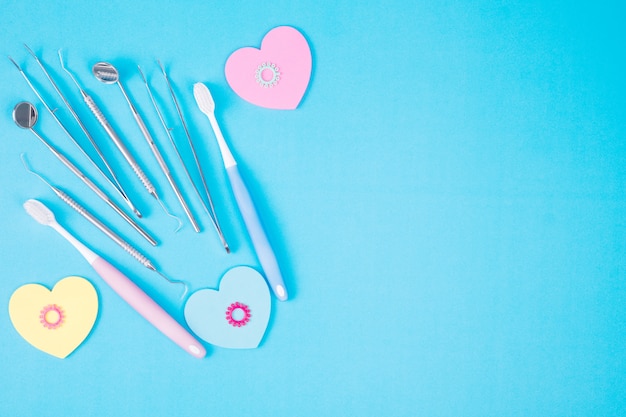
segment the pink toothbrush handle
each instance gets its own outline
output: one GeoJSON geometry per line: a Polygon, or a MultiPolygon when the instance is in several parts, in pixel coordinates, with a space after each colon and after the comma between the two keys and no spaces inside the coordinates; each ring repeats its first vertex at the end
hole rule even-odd
{"type": "Polygon", "coordinates": [[[141,315],[159,330],[191,355],[198,358],[203,358],[206,354],[205,348],[186,330],[150,297],[127,277],[117,269],[101,257],[97,257],[91,265],[107,284],[141,315]]]}

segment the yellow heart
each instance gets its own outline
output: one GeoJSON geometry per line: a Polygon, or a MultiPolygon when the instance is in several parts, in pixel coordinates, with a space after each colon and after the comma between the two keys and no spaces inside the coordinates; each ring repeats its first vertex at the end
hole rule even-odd
{"type": "Polygon", "coordinates": [[[83,278],[75,276],[70,276],[59,281],[51,291],[42,285],[34,284],[28,284],[19,288],[12,294],[9,304],[9,314],[14,327],[25,340],[35,347],[49,354],[59,358],[65,358],[81,344],[90,332],[95,322],[98,312],[98,296],[96,290],[90,282],[83,278]]]}

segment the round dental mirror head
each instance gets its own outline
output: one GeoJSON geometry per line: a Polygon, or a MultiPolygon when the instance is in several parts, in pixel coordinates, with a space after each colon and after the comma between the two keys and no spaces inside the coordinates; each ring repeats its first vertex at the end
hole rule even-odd
{"type": "Polygon", "coordinates": [[[14,121],[21,128],[28,129],[32,129],[36,123],[38,118],[38,113],[35,107],[31,103],[27,102],[19,102],[14,108],[12,116],[14,121]]]}
{"type": "Polygon", "coordinates": [[[112,64],[105,62],[97,62],[92,68],[92,72],[96,78],[101,82],[108,84],[113,84],[119,81],[119,74],[116,68],[112,64]]]}

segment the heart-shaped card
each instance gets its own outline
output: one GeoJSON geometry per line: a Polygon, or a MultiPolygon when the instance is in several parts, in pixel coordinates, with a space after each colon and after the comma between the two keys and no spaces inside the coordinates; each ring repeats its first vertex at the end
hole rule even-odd
{"type": "Polygon", "coordinates": [[[237,50],[230,55],[225,66],[225,73],[228,84],[243,99],[258,106],[273,109],[283,109],[290,110],[296,108],[304,95],[310,79],[312,64],[311,50],[304,36],[295,28],[287,26],[281,26],[273,29],[266,34],[262,41],[260,49],[252,47],[245,47],[237,50]]]}
{"type": "Polygon", "coordinates": [[[98,295],[93,285],[85,279],[77,276],[72,276],[59,280],[52,290],[38,284],[29,284],[19,287],[12,295],[9,302],[9,312],[12,323],[16,330],[25,340],[38,349],[58,358],[65,358],[77,348],[89,334],[95,322],[98,312],[98,295]]]}
{"type": "Polygon", "coordinates": [[[243,349],[256,348],[262,339],[268,324],[271,310],[270,293],[264,278],[255,270],[249,267],[240,266],[231,269],[222,277],[218,291],[207,289],[198,290],[189,297],[184,309],[185,319],[189,327],[197,336],[214,345],[227,348],[243,349]]]}

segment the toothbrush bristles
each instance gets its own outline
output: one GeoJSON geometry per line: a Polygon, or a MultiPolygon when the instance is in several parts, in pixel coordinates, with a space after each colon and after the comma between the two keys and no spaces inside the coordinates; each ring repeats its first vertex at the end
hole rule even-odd
{"type": "Polygon", "coordinates": [[[206,85],[202,83],[195,83],[193,90],[194,96],[199,107],[205,114],[213,113],[215,109],[215,103],[210,92],[210,91],[206,85]]]}
{"type": "Polygon", "coordinates": [[[41,224],[49,226],[56,221],[53,212],[46,206],[41,202],[37,200],[33,199],[28,199],[23,205],[24,208],[29,215],[34,219],[41,224]]]}

